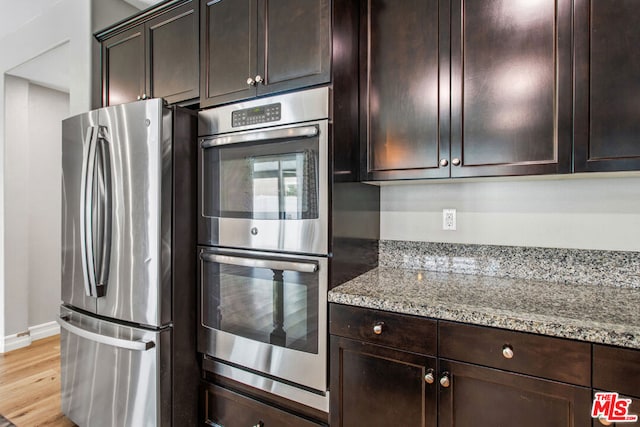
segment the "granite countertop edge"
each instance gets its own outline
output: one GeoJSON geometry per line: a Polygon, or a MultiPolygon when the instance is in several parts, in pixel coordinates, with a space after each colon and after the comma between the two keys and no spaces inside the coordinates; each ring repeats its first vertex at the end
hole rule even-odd
{"type": "MultiPolygon", "coordinates": [[[[631,314],[639,322],[632,324],[617,322],[615,317],[609,321],[593,318],[579,306],[573,314],[571,304],[567,308],[569,315],[550,315],[520,308],[512,310],[503,308],[489,307],[464,301],[455,303],[439,301],[431,295],[414,295],[400,291],[407,283],[407,274],[411,277],[419,273],[414,270],[383,268],[379,267],[366,273],[331,290],[328,295],[328,302],[437,319],[498,328],[582,341],[597,344],[612,345],[640,350],[640,315],[631,314]],[[384,280],[378,277],[384,271],[384,280]]],[[[482,276],[479,284],[473,283],[474,277],[466,286],[473,290],[493,280],[504,282],[511,279],[501,279],[482,276]]],[[[451,274],[437,274],[440,280],[449,280],[453,283],[467,275],[451,274]]],[[[593,287],[573,287],[572,292],[580,293],[581,289],[586,293],[594,293],[593,287]]],[[[637,305],[632,304],[620,310],[640,310],[637,305]]],[[[540,282],[531,281],[530,286],[541,286],[540,282]]],[[[526,292],[517,296],[526,301],[526,292]]]]}

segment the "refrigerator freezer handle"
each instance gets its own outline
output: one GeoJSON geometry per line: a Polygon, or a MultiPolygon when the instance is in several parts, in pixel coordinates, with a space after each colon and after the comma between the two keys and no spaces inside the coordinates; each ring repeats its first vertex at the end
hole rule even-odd
{"type": "Polygon", "coordinates": [[[69,322],[70,316],[59,316],[57,320],[61,327],[71,333],[81,337],[98,343],[120,348],[138,351],[146,351],[154,347],[155,343],[152,341],[134,341],[107,336],[78,327],[69,322]]]}

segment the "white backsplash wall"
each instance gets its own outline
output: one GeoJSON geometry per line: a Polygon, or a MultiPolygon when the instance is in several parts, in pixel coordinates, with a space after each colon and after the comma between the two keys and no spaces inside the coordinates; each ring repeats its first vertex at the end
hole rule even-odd
{"type": "Polygon", "coordinates": [[[381,188],[381,240],[396,240],[538,247],[640,251],[640,174],[606,174],[561,177],[490,179],[461,182],[386,185],[381,188]],[[457,210],[457,231],[442,231],[442,211],[445,207],[457,210]]]}

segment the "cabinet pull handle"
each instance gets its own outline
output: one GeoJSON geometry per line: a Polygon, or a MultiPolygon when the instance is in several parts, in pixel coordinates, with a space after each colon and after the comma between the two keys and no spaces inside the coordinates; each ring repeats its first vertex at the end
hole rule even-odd
{"type": "Polygon", "coordinates": [[[441,161],[439,162],[441,167],[445,167],[448,166],[448,160],[443,158],[443,159],[439,160],[441,161]]]}
{"type": "Polygon", "coordinates": [[[450,381],[449,372],[444,372],[441,377],[439,381],[442,387],[447,388],[449,387],[451,383],[450,381]]]}
{"type": "Polygon", "coordinates": [[[514,356],[514,352],[512,346],[508,344],[506,344],[503,346],[502,353],[503,357],[507,359],[512,359],[514,356]]]}
{"type": "Polygon", "coordinates": [[[452,159],[452,164],[455,166],[459,166],[461,164],[461,160],[459,158],[456,158],[452,159]]]}
{"type": "Polygon", "coordinates": [[[432,369],[428,369],[426,374],[424,377],[424,381],[428,384],[433,384],[435,380],[434,374],[434,370],[432,369]]]}
{"type": "Polygon", "coordinates": [[[384,322],[379,322],[374,325],[373,330],[374,334],[379,335],[381,335],[383,331],[383,328],[384,322]]]}
{"type": "Polygon", "coordinates": [[[384,326],[384,322],[379,322],[374,325],[373,326],[373,333],[377,335],[383,334],[382,333],[382,327],[384,326]]]}
{"type": "Polygon", "coordinates": [[[612,424],[611,422],[607,421],[603,415],[600,415],[598,419],[601,425],[607,426],[611,426],[612,424]]]}
{"type": "Polygon", "coordinates": [[[256,82],[253,78],[249,77],[246,81],[249,86],[255,86],[256,82]]]}
{"type": "Polygon", "coordinates": [[[263,83],[264,81],[261,75],[256,75],[255,79],[255,83],[263,83]]]}

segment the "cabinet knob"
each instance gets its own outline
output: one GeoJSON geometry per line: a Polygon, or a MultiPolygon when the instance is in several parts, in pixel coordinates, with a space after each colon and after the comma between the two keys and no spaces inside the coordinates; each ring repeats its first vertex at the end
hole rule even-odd
{"type": "Polygon", "coordinates": [[[449,374],[448,372],[444,372],[441,377],[439,381],[442,387],[447,388],[450,386],[450,381],[449,374]]]}
{"type": "Polygon", "coordinates": [[[142,98],[139,94],[137,97],[137,100],[141,100],[142,98]]]}
{"type": "Polygon", "coordinates": [[[253,78],[249,77],[246,81],[248,85],[253,86],[257,83],[256,82],[253,78]]]}
{"type": "Polygon", "coordinates": [[[260,421],[255,425],[251,427],[264,427],[264,423],[263,421],[260,421]]]}
{"type": "Polygon", "coordinates": [[[459,158],[456,158],[452,159],[452,164],[455,166],[459,166],[461,164],[461,160],[459,158]]]}
{"type": "Polygon", "coordinates": [[[509,359],[513,358],[514,354],[513,348],[508,344],[505,344],[503,347],[502,352],[503,356],[507,359],[509,359]]]}
{"type": "Polygon", "coordinates": [[[448,160],[443,158],[443,159],[440,160],[440,166],[444,167],[448,166],[448,160]]]}
{"type": "Polygon", "coordinates": [[[256,75],[255,80],[256,83],[260,83],[263,82],[263,79],[261,75],[256,75]]]}
{"type": "Polygon", "coordinates": [[[379,322],[374,325],[373,330],[374,334],[378,335],[382,334],[383,330],[383,326],[384,324],[383,322],[379,322]]]}
{"type": "Polygon", "coordinates": [[[432,369],[428,369],[428,370],[424,377],[424,381],[428,384],[433,384],[435,380],[434,374],[434,370],[432,369]]]}
{"type": "Polygon", "coordinates": [[[611,426],[612,424],[612,422],[606,420],[604,416],[602,415],[600,415],[598,419],[601,425],[607,426],[611,426]]]}
{"type": "Polygon", "coordinates": [[[147,99],[147,95],[145,94],[143,94],[142,97],[143,100],[147,99]]]}

